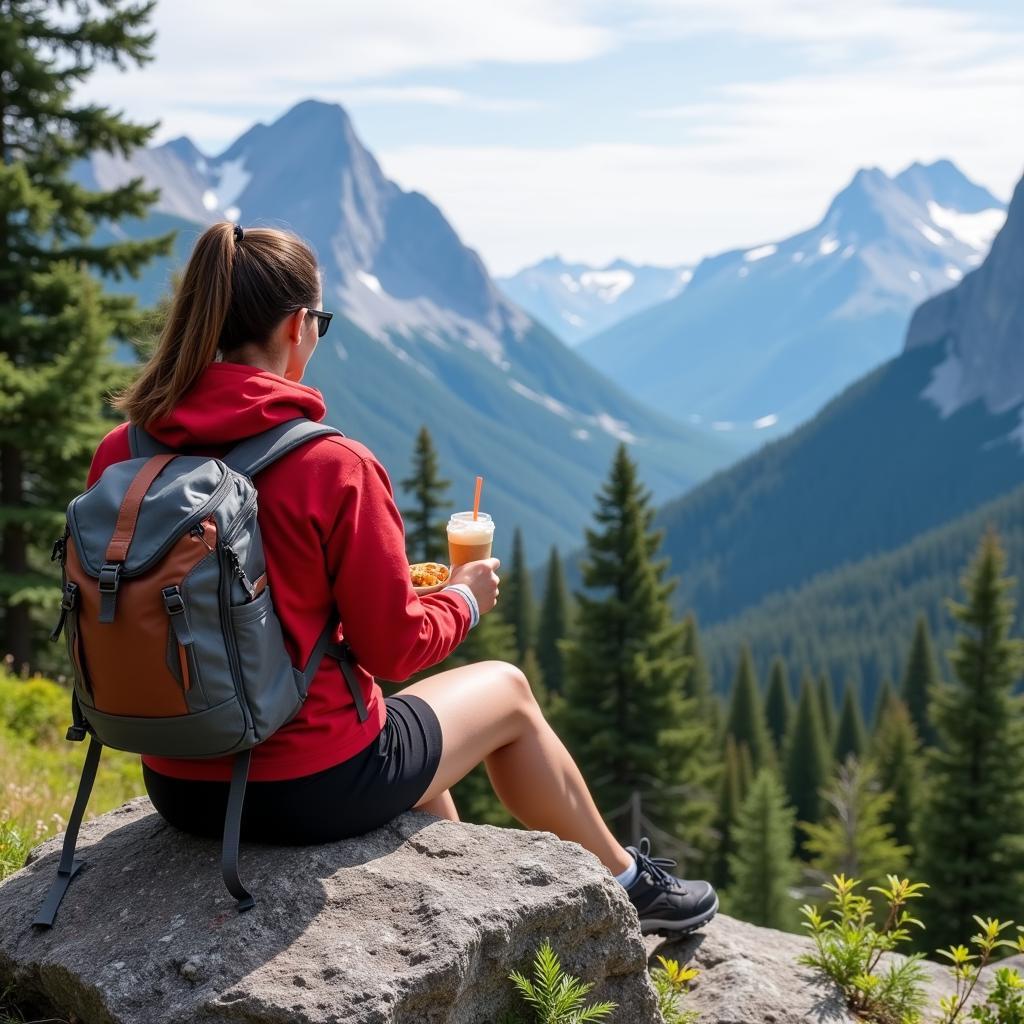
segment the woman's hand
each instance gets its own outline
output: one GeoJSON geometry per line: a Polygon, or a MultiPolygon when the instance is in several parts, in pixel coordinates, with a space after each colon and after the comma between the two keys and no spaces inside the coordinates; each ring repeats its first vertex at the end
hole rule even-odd
{"type": "Polygon", "coordinates": [[[499,579],[497,572],[501,562],[495,557],[466,563],[455,568],[449,577],[448,584],[463,584],[469,587],[476,598],[480,614],[485,614],[494,608],[498,595],[499,579]]]}

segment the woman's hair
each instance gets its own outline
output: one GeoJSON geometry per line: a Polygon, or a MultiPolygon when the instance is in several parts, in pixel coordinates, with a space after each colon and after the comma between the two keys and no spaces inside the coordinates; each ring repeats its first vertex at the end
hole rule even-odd
{"type": "Polygon", "coordinates": [[[220,352],[226,354],[247,342],[264,343],[285,315],[316,305],[321,287],[316,261],[308,244],[290,232],[270,228],[238,229],[228,221],[213,224],[198,238],[175,293],[155,349],[138,378],[112,402],[134,423],[144,426],[167,415],[220,352]]]}

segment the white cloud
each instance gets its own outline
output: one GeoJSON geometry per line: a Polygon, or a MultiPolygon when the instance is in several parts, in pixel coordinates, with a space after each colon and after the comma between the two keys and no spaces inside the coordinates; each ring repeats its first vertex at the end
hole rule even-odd
{"type": "MultiPolygon", "coordinates": [[[[322,4],[316,0],[291,0],[286,7],[233,0],[160,0],[149,25],[157,32],[156,59],[145,67],[122,73],[109,66],[100,67],[81,89],[82,96],[127,106],[138,120],[162,120],[161,140],[186,132],[200,143],[238,134],[256,120],[273,118],[295,102],[313,96],[341,100],[347,85],[413,72],[497,64],[568,63],[594,58],[614,45],[613,33],[590,18],[582,1],[568,0],[555,5],[539,0],[509,0],[495,5],[463,0],[426,4],[413,0],[375,0],[371,3],[322,4]]],[[[512,109],[514,99],[472,99],[453,90],[417,90],[406,95],[413,102],[449,102],[484,109],[512,109]]],[[[395,99],[398,93],[384,82],[374,102],[383,102],[388,90],[395,99]]]]}

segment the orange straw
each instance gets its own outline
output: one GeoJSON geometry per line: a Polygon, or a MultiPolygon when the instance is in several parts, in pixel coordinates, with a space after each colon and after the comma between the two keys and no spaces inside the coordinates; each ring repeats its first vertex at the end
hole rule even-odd
{"type": "Polygon", "coordinates": [[[478,518],[479,508],[483,478],[482,476],[476,476],[473,512],[473,518],[475,522],[478,518]]]}

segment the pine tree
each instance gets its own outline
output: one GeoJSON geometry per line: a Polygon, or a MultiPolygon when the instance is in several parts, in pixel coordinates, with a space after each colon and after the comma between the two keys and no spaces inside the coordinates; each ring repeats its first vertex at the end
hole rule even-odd
{"type": "Polygon", "coordinates": [[[726,724],[726,734],[732,736],[740,747],[745,744],[750,752],[755,772],[773,762],[773,753],[750,650],[746,644],[741,650],[740,660],[734,680],[726,724]]]}
{"type": "Polygon", "coordinates": [[[683,653],[687,660],[687,664],[683,679],[683,694],[695,701],[699,716],[706,726],[708,737],[717,737],[721,727],[721,704],[718,696],[714,691],[711,676],[700,642],[699,629],[695,615],[691,613],[686,616],[683,625],[683,653]]]}
{"type": "Polygon", "coordinates": [[[939,674],[927,619],[923,614],[918,616],[912,645],[908,657],[901,688],[901,696],[909,710],[917,732],[926,747],[935,744],[936,731],[929,719],[929,703],[939,681],[939,674]]]}
{"type": "Polygon", "coordinates": [[[784,739],[788,731],[793,710],[791,693],[785,663],[781,657],[776,657],[772,663],[765,705],[765,715],[769,732],[772,738],[776,752],[781,752],[784,739]]]}
{"type": "Polygon", "coordinates": [[[818,703],[822,726],[827,740],[830,745],[835,742],[837,727],[837,715],[835,701],[835,691],[831,680],[827,672],[822,672],[819,677],[818,684],[818,703]]]}
{"type": "Polygon", "coordinates": [[[821,823],[800,823],[806,835],[805,848],[810,855],[810,863],[825,880],[838,873],[862,880],[866,886],[883,884],[887,874],[902,874],[907,863],[910,850],[896,841],[889,818],[894,796],[882,788],[873,766],[851,755],[839,766],[836,776],[824,795],[827,811],[821,823]]]}
{"type": "Polygon", "coordinates": [[[514,531],[510,571],[503,577],[502,588],[501,615],[513,627],[516,643],[517,663],[521,665],[528,650],[533,647],[536,624],[532,583],[527,563],[522,532],[518,526],[514,531]]]}
{"type": "Polygon", "coordinates": [[[920,799],[921,781],[920,742],[905,704],[893,695],[887,703],[872,742],[872,759],[877,768],[879,782],[883,790],[892,794],[893,802],[885,815],[891,825],[894,838],[900,845],[912,846],[912,820],[920,799]]]}
{"type": "Polygon", "coordinates": [[[561,694],[564,690],[564,659],[560,644],[568,637],[571,627],[571,605],[557,548],[552,547],[549,558],[544,596],[537,628],[537,657],[546,687],[551,694],[561,694]]]}
{"type": "Polygon", "coordinates": [[[45,3],[40,0],[6,0],[0,19],[0,280],[0,600],[0,646],[18,666],[34,662],[43,645],[54,597],[59,591],[48,557],[53,539],[62,527],[67,502],[83,485],[94,447],[111,424],[104,400],[113,388],[127,383],[127,372],[111,360],[111,338],[126,340],[140,325],[133,298],[104,292],[98,278],[137,277],[147,262],[170,251],[173,234],[139,242],[123,240],[102,246],[91,241],[97,227],[145,216],[158,194],[143,189],[141,178],[112,190],[88,189],[70,181],[72,164],[96,151],[126,156],[149,140],[157,125],[133,125],[108,107],[75,101],[75,93],[94,70],[105,63],[142,65],[151,59],[152,34],[145,26],[153,5],[108,0],[94,10],[84,4],[45,3]]]}
{"type": "Polygon", "coordinates": [[[406,544],[410,562],[438,562],[448,565],[449,557],[446,536],[446,523],[441,513],[453,505],[446,497],[451,481],[440,478],[437,452],[428,428],[424,425],[420,428],[414,448],[411,475],[399,482],[404,491],[412,495],[415,504],[401,511],[407,527],[406,544]]]}
{"type": "Polygon", "coordinates": [[[759,772],[740,808],[733,830],[734,853],[729,856],[729,867],[733,881],[728,890],[728,909],[731,914],[756,925],[780,929],[792,929],[797,915],[797,905],[790,891],[797,881],[797,868],[793,858],[794,812],[786,803],[784,790],[773,770],[766,769],[759,772]]]}
{"type": "Polygon", "coordinates": [[[926,754],[925,793],[916,835],[919,877],[931,886],[923,912],[932,949],[960,941],[972,928],[972,915],[1021,921],[1024,909],[1024,719],[1020,697],[1014,694],[1024,668],[1024,642],[1012,637],[1015,581],[1004,577],[1005,556],[995,531],[988,531],[963,581],[967,602],[949,606],[960,627],[950,659],[955,679],[934,687],[929,719],[934,723],[937,743],[926,754]]]}
{"type": "Polygon", "coordinates": [[[732,829],[743,798],[739,753],[733,737],[727,736],[725,742],[724,767],[719,783],[717,809],[713,830],[717,833],[717,843],[712,861],[711,878],[716,887],[722,888],[728,885],[730,879],[728,859],[733,850],[732,837],[732,829]]]}
{"type": "Polygon", "coordinates": [[[872,736],[877,734],[886,714],[890,701],[897,699],[894,687],[890,678],[886,676],[883,680],[876,697],[875,706],[872,722],[872,736]]]}
{"type": "Polygon", "coordinates": [[[662,829],[696,846],[709,825],[715,809],[707,785],[702,749],[706,741],[691,705],[683,696],[680,681],[685,664],[682,654],[682,625],[674,621],[669,600],[676,581],[662,581],[668,561],[655,559],[662,533],[652,530],[651,496],[637,480],[636,469],[623,444],[619,446],[608,478],[597,498],[596,528],[587,528],[583,583],[594,596],[577,596],[578,617],[573,637],[566,644],[566,699],[562,734],[594,791],[597,804],[607,812],[625,802],[634,789],[642,792],[645,813],[662,829]]]}
{"type": "Polygon", "coordinates": [[[851,755],[862,760],[867,750],[868,741],[861,708],[858,688],[852,679],[847,681],[834,747],[834,756],[836,761],[841,764],[851,755]]]}
{"type": "MultiPolygon", "coordinates": [[[[800,821],[816,823],[821,815],[821,790],[828,783],[832,766],[830,750],[821,721],[817,690],[810,676],[804,676],[793,724],[784,746],[784,780],[788,797],[800,821]]],[[[798,845],[802,846],[798,836],[798,845]]]]}

